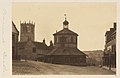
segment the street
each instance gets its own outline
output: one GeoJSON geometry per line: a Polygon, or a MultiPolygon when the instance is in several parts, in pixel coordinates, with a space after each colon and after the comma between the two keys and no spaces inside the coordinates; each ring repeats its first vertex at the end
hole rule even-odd
{"type": "Polygon", "coordinates": [[[12,66],[12,74],[15,75],[26,75],[24,74],[31,75],[115,75],[115,72],[108,70],[95,66],[88,66],[84,67],[78,66],[62,65],[52,64],[40,62],[34,61],[25,61],[27,62],[23,61],[13,61],[12,66]]]}

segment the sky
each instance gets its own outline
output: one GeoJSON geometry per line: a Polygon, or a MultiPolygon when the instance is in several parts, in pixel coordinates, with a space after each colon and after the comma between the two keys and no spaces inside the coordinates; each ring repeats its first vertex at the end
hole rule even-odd
{"type": "Polygon", "coordinates": [[[110,28],[113,27],[113,22],[116,22],[117,18],[117,8],[116,3],[94,3],[73,2],[61,2],[56,3],[52,2],[36,2],[38,3],[33,2],[19,3],[16,2],[12,3],[12,19],[16,26],[19,31],[20,31],[20,21],[24,23],[25,21],[28,22],[30,21],[28,20],[35,22],[35,41],[39,41],[42,42],[45,37],[46,43],[48,46],[51,39],[54,43],[53,36],[53,34],[57,31],[55,30],[59,31],[63,29],[64,14],[68,15],[67,16],[67,20],[69,21],[69,29],[75,32],[79,35],[78,38],[78,48],[83,51],[94,50],[102,50],[104,49],[105,41],[105,33],[107,30],[108,32],[110,28]]]}

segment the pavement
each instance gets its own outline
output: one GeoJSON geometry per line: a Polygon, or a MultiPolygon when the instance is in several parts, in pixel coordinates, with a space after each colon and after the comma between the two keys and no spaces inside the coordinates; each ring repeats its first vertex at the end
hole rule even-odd
{"type": "Polygon", "coordinates": [[[110,70],[105,69],[95,66],[84,66],[86,67],[79,66],[63,65],[53,64],[40,62],[34,61],[13,61],[12,66],[12,74],[15,75],[115,75],[116,73],[110,70]]]}
{"type": "MultiPolygon", "coordinates": [[[[111,68],[111,71],[116,72],[116,68],[111,68]]],[[[109,67],[103,66],[102,68],[109,70],[109,67]]]]}

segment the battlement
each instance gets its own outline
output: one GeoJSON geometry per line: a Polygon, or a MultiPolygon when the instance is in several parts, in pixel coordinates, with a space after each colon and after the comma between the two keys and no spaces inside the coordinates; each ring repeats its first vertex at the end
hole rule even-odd
{"type": "Polygon", "coordinates": [[[28,25],[31,26],[35,26],[35,22],[32,21],[26,22],[27,21],[23,22],[20,21],[20,25],[24,26],[28,25]]]}
{"type": "Polygon", "coordinates": [[[31,21],[25,22],[27,21],[23,22],[20,21],[21,28],[20,31],[20,40],[21,42],[25,42],[29,40],[34,41],[34,35],[35,27],[35,23],[31,21]]]}

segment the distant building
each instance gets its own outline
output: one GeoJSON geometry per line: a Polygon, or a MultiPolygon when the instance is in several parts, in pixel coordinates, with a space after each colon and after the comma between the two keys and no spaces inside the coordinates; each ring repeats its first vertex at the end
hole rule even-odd
{"type": "Polygon", "coordinates": [[[20,34],[20,42],[18,42],[18,47],[17,45],[18,49],[18,55],[19,55],[21,59],[30,60],[41,60],[42,57],[47,53],[49,52],[47,51],[51,50],[50,47],[52,46],[52,42],[51,41],[51,46],[47,46],[45,42],[45,38],[43,41],[44,42],[37,42],[34,40],[35,32],[34,34],[35,30],[35,24],[28,22],[30,23],[21,23],[21,25],[20,23],[21,27],[20,31],[21,29],[20,34]]]}
{"type": "Polygon", "coordinates": [[[87,65],[91,65],[92,66],[93,65],[98,66],[102,65],[103,61],[102,56],[103,58],[103,51],[101,50],[94,50],[90,51],[83,51],[88,57],[87,56],[86,61],[87,65]]]}
{"type": "Polygon", "coordinates": [[[69,23],[65,17],[65,21],[63,23],[63,28],[62,30],[57,32],[54,34],[53,33],[54,37],[54,49],[45,56],[45,62],[47,62],[59,64],[63,64],[78,65],[86,65],[86,54],[85,54],[77,48],[77,38],[78,34],[72,31],[68,28],[69,23]]]}
{"type": "Polygon", "coordinates": [[[17,60],[18,59],[17,46],[18,40],[19,32],[16,27],[13,21],[12,22],[12,60],[17,60]]]}
{"type": "Polygon", "coordinates": [[[112,66],[113,68],[116,67],[116,26],[117,26],[115,22],[114,24],[114,28],[110,28],[110,31],[106,31],[105,36],[106,39],[105,44],[104,54],[103,61],[103,65],[111,68],[112,66]]]}

